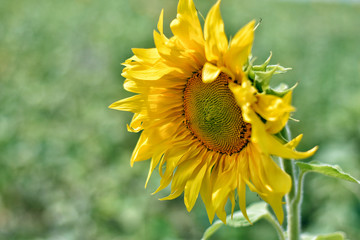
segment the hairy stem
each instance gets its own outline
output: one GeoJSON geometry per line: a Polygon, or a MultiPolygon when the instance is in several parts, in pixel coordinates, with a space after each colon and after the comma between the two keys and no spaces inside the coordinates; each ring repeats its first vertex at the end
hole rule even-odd
{"type": "MultiPolygon", "coordinates": [[[[300,240],[300,210],[301,190],[302,180],[303,174],[301,177],[301,182],[298,181],[298,176],[293,159],[281,159],[281,164],[284,170],[288,173],[292,180],[292,187],[289,193],[285,196],[286,201],[287,217],[287,231],[289,240],[300,240]]],[[[282,134],[289,142],[291,139],[291,133],[287,124],[282,134]]]]}

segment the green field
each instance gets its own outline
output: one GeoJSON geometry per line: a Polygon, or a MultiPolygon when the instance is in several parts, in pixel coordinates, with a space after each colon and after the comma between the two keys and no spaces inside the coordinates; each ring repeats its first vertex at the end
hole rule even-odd
{"type": "MultiPolygon", "coordinates": [[[[147,189],[143,190],[150,162],[137,163],[132,169],[129,164],[131,154],[139,135],[127,132],[126,125],[131,119],[131,114],[108,109],[108,105],[121,98],[132,95],[122,89],[121,64],[131,55],[131,48],[154,47],[152,33],[156,26],[161,8],[165,9],[165,33],[170,36],[169,22],[176,16],[176,0],[62,0],[1,0],[0,5],[0,240],[66,240],[199,239],[209,224],[203,203],[199,200],[191,214],[187,212],[182,197],[172,201],[157,201],[167,193],[151,194],[159,184],[159,176],[154,174],[147,189]]],[[[253,53],[261,64],[273,51],[272,64],[279,63],[294,70],[273,79],[275,84],[285,80],[289,85],[300,83],[294,92],[293,105],[298,109],[293,117],[302,121],[290,123],[294,134],[304,133],[304,139],[299,149],[304,150],[318,144],[320,148],[312,159],[339,165],[356,178],[360,177],[360,2],[354,1],[253,1],[222,0],[222,9],[227,35],[233,36],[239,28],[252,19],[263,20],[256,32],[253,53]]],[[[351,240],[360,239],[360,186],[311,173],[306,180],[302,219],[304,230],[313,233],[344,231],[351,240]]],[[[276,234],[265,220],[245,229],[222,228],[212,239],[244,239],[269,240],[276,239],[276,234]]],[[[216,0],[195,0],[198,9],[204,16],[216,0]]],[[[255,193],[248,193],[248,204],[259,199],[255,193]]]]}

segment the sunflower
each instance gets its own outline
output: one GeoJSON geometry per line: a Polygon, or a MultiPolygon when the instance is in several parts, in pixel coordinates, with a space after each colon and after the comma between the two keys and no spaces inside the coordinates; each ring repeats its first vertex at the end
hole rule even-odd
{"type": "Polygon", "coordinates": [[[133,132],[142,132],[131,158],[131,166],[138,161],[151,160],[146,186],[152,173],[157,166],[161,177],[160,185],[155,193],[171,184],[171,194],[161,200],[175,199],[184,193],[184,202],[188,211],[192,209],[200,193],[211,223],[216,214],[222,221],[226,221],[225,205],[230,199],[233,213],[237,197],[241,210],[246,218],[246,185],[272,207],[279,221],[283,221],[282,197],[291,190],[291,178],[272,160],[271,155],[291,159],[299,159],[308,157],[315,153],[316,147],[306,152],[298,152],[294,149],[301,140],[302,134],[287,143],[277,136],[285,125],[294,109],[291,105],[291,89],[282,95],[272,94],[258,86],[252,76],[250,58],[254,35],[255,21],[250,22],[237,32],[229,43],[225,34],[223,21],[220,12],[220,0],[213,6],[206,17],[203,32],[193,0],[179,0],[177,16],[171,23],[170,27],[174,36],[168,39],[163,32],[163,10],[161,12],[157,27],[159,31],[154,31],[155,48],[145,49],[132,49],[134,55],[125,61],[122,76],[126,78],[124,85],[125,90],[138,94],[114,103],[109,108],[133,112],[134,116],[127,130],[133,132]]]}

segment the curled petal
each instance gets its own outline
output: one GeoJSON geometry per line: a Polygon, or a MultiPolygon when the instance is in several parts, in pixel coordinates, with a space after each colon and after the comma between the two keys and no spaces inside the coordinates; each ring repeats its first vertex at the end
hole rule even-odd
{"type": "Polygon", "coordinates": [[[130,124],[131,125],[127,125],[127,130],[130,132],[138,132],[142,130],[143,129],[142,124],[143,126],[144,116],[142,114],[136,113],[135,113],[130,124]]]}
{"type": "Polygon", "coordinates": [[[284,216],[282,206],[282,198],[290,191],[291,187],[291,180],[290,176],[286,173],[271,159],[269,155],[263,154],[257,146],[252,144],[249,147],[251,154],[251,161],[249,161],[251,180],[255,186],[259,195],[267,202],[268,202],[273,209],[281,225],[284,216]]]}
{"type": "MultiPolygon", "coordinates": [[[[289,111],[284,111],[275,118],[274,119],[276,120],[268,120],[265,125],[268,132],[274,134],[278,133],[282,129],[284,128],[290,116],[290,113],[295,110],[294,107],[291,111],[290,109],[291,107],[292,91],[290,91],[282,98],[282,102],[280,105],[286,106],[283,108],[287,108],[288,110],[289,111]]],[[[278,111],[279,114],[282,111],[278,111]]]]}
{"type": "MultiPolygon", "coordinates": [[[[257,97],[258,101],[253,105],[254,110],[264,118],[265,120],[270,121],[278,121],[286,115],[295,110],[290,104],[286,102],[281,98],[273,95],[263,94],[258,94],[257,97]]],[[[288,119],[285,118],[285,123],[288,119]]]]}
{"type": "Polygon", "coordinates": [[[316,146],[309,150],[305,152],[299,152],[279,142],[273,135],[267,134],[266,133],[266,137],[267,149],[268,153],[274,155],[279,156],[286,159],[302,159],[307,158],[313,155],[317,151],[318,147],[319,146],[316,146]]]}

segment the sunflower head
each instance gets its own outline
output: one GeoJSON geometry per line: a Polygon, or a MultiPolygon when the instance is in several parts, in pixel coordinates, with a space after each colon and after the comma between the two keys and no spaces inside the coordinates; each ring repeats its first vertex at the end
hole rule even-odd
{"type": "Polygon", "coordinates": [[[174,36],[167,38],[163,32],[163,10],[158,23],[158,31],[154,31],[155,48],[145,49],[133,49],[134,56],[125,61],[122,76],[126,78],[123,88],[137,95],[113,103],[109,108],[133,112],[134,116],[127,130],[135,132],[142,131],[138,142],[133,152],[131,163],[150,159],[150,168],[146,184],[157,166],[161,177],[160,185],[156,193],[171,184],[171,194],[162,200],[174,199],[184,193],[184,200],[187,210],[191,211],[200,193],[211,222],[216,214],[222,221],[226,221],[225,205],[230,199],[233,213],[237,197],[242,212],[246,218],[246,185],[272,207],[279,221],[283,221],[282,199],[291,189],[291,179],[272,159],[272,155],[290,159],[299,159],[308,157],[315,153],[316,147],[306,152],[297,152],[295,148],[301,139],[301,135],[287,143],[277,135],[284,127],[294,109],[291,105],[292,89],[285,89],[281,92],[270,88],[269,82],[273,74],[285,72],[287,68],[269,65],[270,57],[263,65],[253,66],[251,58],[251,50],[254,37],[255,21],[251,21],[238,31],[230,42],[225,34],[223,21],[220,12],[220,0],[213,6],[206,17],[203,32],[193,0],[179,0],[178,13],[170,26],[174,36]]]}

